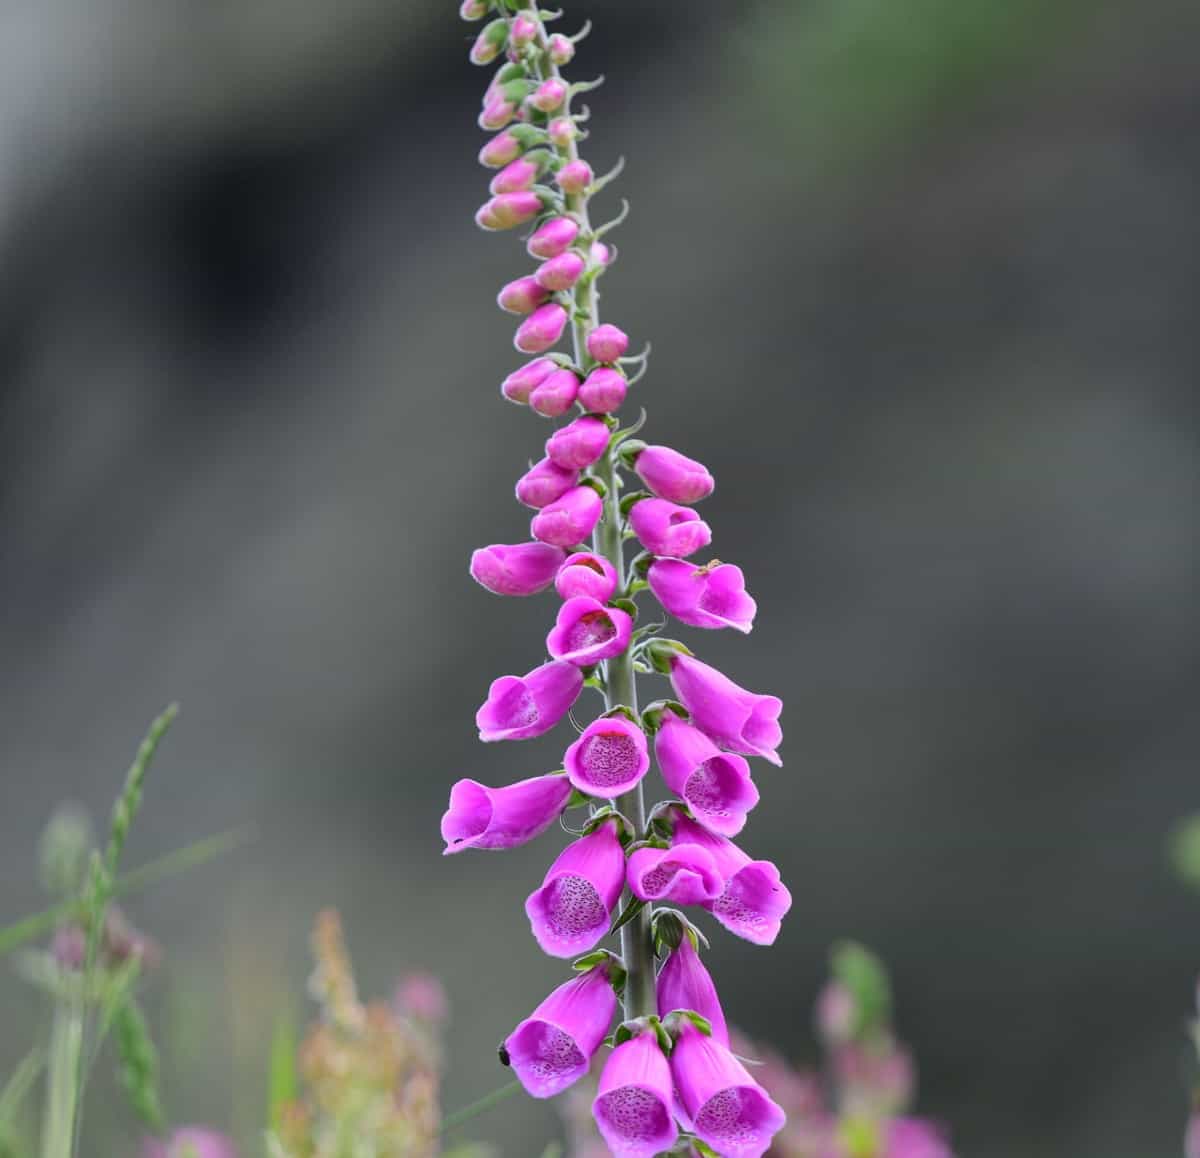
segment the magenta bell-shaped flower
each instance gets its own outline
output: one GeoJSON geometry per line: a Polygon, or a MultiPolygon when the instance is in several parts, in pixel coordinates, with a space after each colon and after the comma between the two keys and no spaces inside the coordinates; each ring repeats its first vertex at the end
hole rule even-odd
{"type": "Polygon", "coordinates": [[[646,738],[641,728],[620,714],[595,720],[567,750],[564,757],[564,765],[571,784],[586,795],[612,799],[635,788],[650,767],[646,738]]]}
{"type": "Polygon", "coordinates": [[[519,139],[510,131],[502,131],[486,143],[479,152],[478,159],[480,164],[488,168],[499,169],[513,162],[522,155],[523,147],[519,139]]]}
{"type": "Polygon", "coordinates": [[[237,1150],[232,1140],[214,1130],[202,1127],[190,1126],[177,1129],[164,1139],[149,1139],[143,1145],[142,1158],[238,1158],[237,1150]]]}
{"type": "Polygon", "coordinates": [[[593,832],[567,846],[548,870],[542,886],[530,895],[525,906],[534,936],[545,953],[558,958],[566,958],[590,951],[605,936],[624,885],[625,855],[617,835],[617,821],[611,820],[603,823],[593,832]]]}
{"type": "Polygon", "coordinates": [[[536,160],[524,156],[509,163],[494,176],[489,185],[489,191],[494,195],[516,192],[530,189],[537,180],[539,173],[539,166],[536,160]]]}
{"type": "Polygon", "coordinates": [[[617,1006],[606,963],[602,963],[555,989],[505,1040],[504,1049],[514,1073],[529,1094],[536,1098],[549,1098],[563,1091],[587,1074],[590,1062],[607,1034],[617,1006]]]}
{"type": "Polygon", "coordinates": [[[575,665],[556,661],[542,665],[522,677],[502,676],[491,684],[487,699],[476,714],[476,722],[482,742],[532,738],[548,732],[566,715],[582,690],[583,675],[575,665]]]}
{"type": "Polygon", "coordinates": [[[732,841],[711,832],[675,810],[672,846],[690,843],[698,844],[709,852],[726,885],[718,899],[703,905],[725,928],[743,939],[759,945],[772,945],[778,936],[782,919],[791,908],[791,894],[782,883],[777,867],[769,861],[754,861],[732,841]]]}
{"type": "Polygon", "coordinates": [[[471,575],[479,584],[495,594],[509,596],[530,596],[543,590],[552,583],[565,558],[562,549],[543,542],[530,542],[513,545],[495,544],[478,549],[472,555],[469,571],[471,575]]]}
{"type": "Polygon", "coordinates": [[[632,853],[628,860],[627,879],[631,891],[638,899],[648,902],[671,902],[682,905],[701,904],[716,900],[724,890],[724,882],[710,853],[698,844],[681,844],[665,850],[651,847],[641,848],[632,853]]]}
{"type": "Polygon", "coordinates": [[[640,500],[632,508],[629,515],[630,526],[643,546],[654,555],[681,558],[686,557],[708,546],[711,541],[711,529],[692,509],[658,498],[640,500]]]}
{"type": "Polygon", "coordinates": [[[558,465],[545,457],[532,467],[517,482],[515,490],[517,500],[524,505],[539,510],[554,502],[578,484],[578,472],[558,465]]]}
{"type": "Polygon", "coordinates": [[[531,236],[527,244],[527,250],[531,256],[545,260],[559,256],[567,251],[577,238],[580,228],[577,222],[567,217],[552,217],[541,225],[531,236]]]}
{"type": "Polygon", "coordinates": [[[695,1135],[724,1158],[761,1158],[769,1148],[773,1137],[786,1123],[786,1115],[724,1044],[703,1033],[689,1019],[683,1019],[671,1058],[670,1069],[678,1095],[695,1135]]]}
{"type": "Polygon", "coordinates": [[[690,626],[713,629],[729,627],[747,634],[752,629],[757,604],[746,591],[744,576],[740,568],[731,564],[712,563],[699,567],[681,560],[658,559],[648,568],[647,579],[651,590],[665,610],[681,622],[690,626]]]}
{"type": "Polygon", "coordinates": [[[577,419],[554,433],[545,445],[546,454],[549,459],[560,466],[575,470],[583,470],[597,462],[603,454],[609,442],[610,432],[603,420],[586,416],[577,419]]]}
{"type": "Polygon", "coordinates": [[[748,812],[758,803],[759,794],[751,779],[747,762],[740,756],[721,752],[703,732],[680,719],[672,711],[664,710],[655,740],[655,753],[664,779],[671,791],[683,799],[696,819],[708,829],[726,836],[736,835],[744,828],[748,812]]]}
{"type": "Polygon", "coordinates": [[[656,984],[657,1006],[659,1017],[664,1019],[673,1011],[692,1011],[704,1017],[711,1026],[713,1039],[727,1048],[730,1043],[727,1025],[712,977],[701,961],[700,956],[690,936],[685,933],[678,947],[673,950],[659,971],[656,984]]]}
{"type": "Polygon", "coordinates": [[[586,269],[585,257],[572,250],[546,260],[534,276],[538,284],[548,291],[560,292],[568,290],[575,285],[586,269]]]}
{"type": "Polygon", "coordinates": [[[592,358],[601,363],[614,363],[626,353],[630,341],[625,332],[611,324],[601,324],[590,332],[586,341],[587,350],[592,358]]]}
{"type": "Polygon", "coordinates": [[[555,181],[563,192],[567,194],[582,194],[592,183],[594,176],[591,166],[583,160],[575,160],[563,165],[555,176],[555,181]]]}
{"type": "MultiPolygon", "coordinates": [[[[782,730],[778,722],[783,703],[779,698],[750,692],[738,686],[716,669],[690,656],[677,654],[671,658],[671,682],[677,697],[689,711],[692,723],[720,746],[743,755],[761,756],[776,766],[783,765],[776,749],[782,741],[782,730]]],[[[634,511],[645,504],[639,503],[634,511]]]]}
{"type": "Polygon", "coordinates": [[[531,521],[531,532],[535,538],[543,542],[566,548],[575,546],[587,539],[602,516],[604,503],[594,489],[584,484],[567,492],[559,499],[542,509],[531,521]]]}
{"type": "Polygon", "coordinates": [[[441,833],[446,845],[444,856],[468,849],[507,849],[527,843],[549,828],[561,815],[571,794],[571,785],[566,776],[547,775],[528,779],[500,788],[490,788],[472,779],[460,779],[451,789],[448,809],[441,821],[441,833]]]}
{"type": "Polygon", "coordinates": [[[610,367],[603,366],[594,370],[586,377],[579,390],[579,400],[586,410],[595,413],[611,413],[617,410],[624,402],[628,389],[627,380],[620,372],[610,367]]]}
{"type": "Polygon", "coordinates": [[[607,606],[587,596],[578,596],[563,603],[559,609],[555,625],[547,637],[547,649],[553,658],[586,667],[620,654],[629,646],[633,628],[631,615],[620,609],[607,606]]]}
{"type": "Polygon", "coordinates": [[[526,276],[507,283],[497,295],[497,304],[507,312],[520,315],[529,315],[549,299],[550,293],[532,276],[526,276]]]}
{"type": "Polygon", "coordinates": [[[608,602],[614,595],[619,584],[619,577],[616,570],[610,562],[602,556],[591,553],[577,552],[567,556],[555,579],[555,590],[564,601],[581,595],[589,596],[603,603],[608,602]]]}
{"type": "Polygon", "coordinates": [[[712,476],[702,464],[667,447],[650,445],[644,448],[637,456],[634,466],[635,471],[650,491],[658,497],[675,503],[690,504],[700,501],[713,492],[715,484],[712,476]]]}
{"type": "Polygon", "coordinates": [[[542,211],[542,202],[537,193],[530,191],[521,191],[494,196],[480,208],[476,215],[476,223],[482,228],[492,231],[504,230],[514,228],[531,220],[542,211]]]}
{"type": "Polygon", "coordinates": [[[673,1115],[674,1097],[670,1067],[653,1030],[645,1028],[615,1048],[606,1061],[592,1109],[596,1125],[611,1154],[619,1158],[651,1158],[672,1149],[679,1134],[673,1115]]]}
{"type": "Polygon", "coordinates": [[[579,380],[572,370],[558,369],[548,376],[531,391],[529,397],[529,406],[537,413],[544,417],[551,418],[561,417],[569,411],[576,401],[579,388],[579,380]]]}
{"type": "Polygon", "coordinates": [[[523,352],[535,354],[544,352],[554,346],[560,339],[567,323],[568,317],[566,310],[558,303],[544,304],[522,322],[513,340],[517,348],[523,352]]]}
{"type": "Polygon", "coordinates": [[[548,358],[540,358],[526,364],[509,374],[501,383],[501,392],[504,398],[519,405],[528,403],[532,390],[542,383],[545,379],[558,370],[557,363],[548,358]]]}

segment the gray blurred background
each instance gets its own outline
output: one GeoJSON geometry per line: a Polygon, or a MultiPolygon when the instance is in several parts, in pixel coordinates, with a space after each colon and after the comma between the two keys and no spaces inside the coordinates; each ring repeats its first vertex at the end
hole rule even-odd
{"type": "MultiPolygon", "coordinates": [[[[810,1009],[832,939],[851,934],[880,951],[895,970],[900,1026],[921,1059],[922,1111],[949,1121],[964,1158],[1175,1156],[1186,1111],[1183,1026],[1200,960],[1199,908],[1164,868],[1163,832],[1197,803],[1197,305],[1200,298],[1200,12],[1192,0],[792,0],[732,3],[581,1],[569,17],[597,21],[573,76],[604,72],[588,154],[604,169],[623,152],[634,213],[616,237],[622,256],[605,282],[604,315],[656,349],[638,398],[651,412],[648,433],[706,461],[720,481],[705,509],[720,557],[744,565],[761,608],[750,639],[686,636],[738,680],[786,699],[784,769],[758,769],[765,798],[745,842],[780,865],[797,901],[775,950],[716,939],[712,960],[733,1019],[800,1058],[811,1052],[810,1009]]],[[[0,922],[37,907],[36,834],[64,796],[104,814],[143,725],[171,697],[184,709],[151,777],[130,863],[242,822],[259,826],[257,844],[133,901],[130,912],[167,947],[150,995],[173,1113],[254,1133],[262,1120],[267,1041],[279,1008],[303,1009],[307,927],[319,905],[340,906],[367,992],[416,965],[439,970],[455,1004],[446,1102],[456,1107],[504,1082],[493,1046],[563,973],[537,952],[520,909],[559,838],[505,856],[441,859],[437,827],[450,781],[466,774],[495,784],[556,766],[563,738],[480,748],[471,719],[491,677],[536,663],[552,601],[498,601],[470,583],[464,564],[474,545],[522,539],[527,517],[507,496],[548,424],[499,400],[497,381],[518,362],[495,289],[527,266],[515,238],[482,236],[470,222],[486,183],[474,119],[482,86],[451,0],[8,0],[0,6],[0,761],[0,922]]],[[[533,1153],[558,1129],[552,1108],[514,1099],[473,1125],[516,1158],[533,1153]]],[[[0,984],[0,1069],[13,1065],[44,1016],[15,978],[0,984]]],[[[89,1124],[90,1155],[132,1154],[133,1130],[101,1079],[89,1124]]]]}

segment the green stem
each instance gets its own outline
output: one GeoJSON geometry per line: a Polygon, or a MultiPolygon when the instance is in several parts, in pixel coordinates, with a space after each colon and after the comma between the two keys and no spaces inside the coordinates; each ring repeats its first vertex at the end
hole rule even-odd
{"type": "Polygon", "coordinates": [[[80,1003],[66,999],[56,1002],[51,1033],[47,1072],[47,1091],[41,1145],[41,1158],[71,1158],[78,1093],[78,1071],[83,1052],[83,1012],[80,1003]]]}

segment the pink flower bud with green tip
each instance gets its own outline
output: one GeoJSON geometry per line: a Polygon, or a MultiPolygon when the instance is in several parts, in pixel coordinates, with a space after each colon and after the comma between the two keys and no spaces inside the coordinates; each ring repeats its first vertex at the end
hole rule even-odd
{"type": "Polygon", "coordinates": [[[593,266],[602,268],[608,266],[612,259],[613,254],[611,249],[606,243],[599,241],[594,241],[590,248],[590,260],[593,266]]]}
{"type": "Polygon", "coordinates": [[[630,890],[638,899],[648,902],[670,902],[682,905],[694,905],[717,900],[724,888],[724,883],[710,854],[701,846],[694,844],[682,844],[669,849],[647,847],[636,850],[628,859],[627,877],[630,890]]]}
{"type": "Polygon", "coordinates": [[[610,367],[603,366],[592,371],[585,379],[580,388],[578,401],[591,413],[611,413],[619,409],[625,399],[629,384],[620,372],[610,367]]]}
{"type": "Polygon", "coordinates": [[[695,1135],[724,1158],[761,1158],[770,1147],[772,1138],[786,1123],[786,1115],[724,1044],[702,1032],[687,1018],[680,1021],[679,1035],[671,1055],[670,1068],[676,1090],[695,1135]]]}
{"type": "Polygon", "coordinates": [[[670,678],[677,697],[689,711],[692,723],[721,747],[748,756],[761,756],[777,766],[783,765],[776,749],[782,741],[782,730],[778,722],[783,702],[777,697],[749,692],[734,683],[716,669],[690,656],[677,654],[670,661],[670,678]]]}
{"type": "Polygon", "coordinates": [[[481,741],[488,742],[533,738],[548,732],[565,716],[580,694],[583,684],[582,674],[575,665],[555,661],[542,665],[522,677],[502,676],[491,684],[487,699],[475,715],[481,741]]]}
{"type": "Polygon", "coordinates": [[[658,497],[676,503],[689,504],[698,502],[712,493],[715,486],[712,476],[702,464],[666,447],[652,445],[644,448],[637,456],[633,468],[648,489],[658,497]]]}
{"type": "Polygon", "coordinates": [[[508,375],[501,384],[501,394],[508,400],[518,404],[527,404],[531,391],[559,368],[557,363],[548,358],[542,358],[525,364],[508,375]]]}
{"type": "Polygon", "coordinates": [[[728,931],[756,945],[772,945],[777,938],[783,918],[790,909],[792,901],[790,892],[782,883],[777,867],[769,861],[752,859],[732,841],[709,831],[675,809],[673,816],[672,846],[691,843],[700,845],[709,852],[725,883],[722,893],[715,901],[703,905],[728,931]]]}
{"type": "Polygon", "coordinates": [[[525,906],[535,939],[548,956],[567,958],[592,950],[607,933],[613,911],[624,887],[625,871],[624,851],[618,838],[616,820],[603,822],[594,832],[568,845],[550,867],[541,886],[530,895],[525,906]]]}
{"type": "Polygon", "coordinates": [[[536,413],[547,418],[557,418],[566,414],[574,404],[578,396],[579,379],[572,371],[565,369],[558,369],[532,390],[529,397],[529,404],[536,413]]]}
{"type": "Polygon", "coordinates": [[[556,175],[555,180],[561,190],[567,194],[580,194],[586,191],[593,182],[594,174],[590,165],[582,160],[574,160],[563,165],[556,175]]]}
{"type": "Polygon", "coordinates": [[[643,546],[654,555],[680,558],[689,556],[709,545],[711,541],[711,530],[695,511],[662,499],[654,498],[638,501],[629,513],[630,526],[643,546]]]}
{"type": "Polygon", "coordinates": [[[463,0],[459,9],[460,18],[466,21],[473,22],[482,19],[487,15],[489,7],[487,0],[463,0]]]}
{"type": "Polygon", "coordinates": [[[481,30],[469,53],[471,63],[482,66],[493,62],[504,49],[508,34],[507,24],[502,18],[492,21],[481,30]]]}
{"type": "Polygon", "coordinates": [[[484,204],[476,214],[476,223],[482,228],[492,231],[506,230],[517,227],[535,218],[542,210],[541,198],[533,191],[519,191],[517,192],[497,195],[484,204]]]}
{"type": "Polygon", "coordinates": [[[601,963],[555,989],[504,1041],[504,1053],[515,1074],[528,1093],[535,1098],[548,1098],[562,1092],[587,1074],[590,1062],[608,1033],[617,1005],[606,963],[601,963]]]}
{"type": "Polygon", "coordinates": [[[527,471],[516,484],[516,497],[523,505],[539,510],[556,501],[578,484],[578,472],[558,465],[545,457],[527,471]]]}
{"type": "Polygon", "coordinates": [[[649,568],[647,579],[651,590],[666,611],[681,622],[690,626],[710,629],[731,628],[746,633],[750,632],[756,611],[756,602],[746,591],[744,576],[740,568],[730,564],[712,563],[700,567],[688,562],[670,559],[658,559],[649,568]]]}
{"type": "Polygon", "coordinates": [[[177,1129],[164,1139],[150,1139],[143,1144],[142,1158],[238,1158],[238,1152],[233,1142],[224,1135],[204,1127],[190,1126],[177,1129]]]}
{"type": "Polygon", "coordinates": [[[572,41],[565,35],[556,33],[549,37],[547,46],[550,57],[553,63],[559,66],[567,65],[573,58],[575,54],[575,47],[572,41]]]}
{"type": "Polygon", "coordinates": [[[685,932],[678,947],[672,950],[659,972],[656,984],[657,1014],[664,1019],[674,1011],[691,1011],[706,1019],[711,1027],[713,1040],[726,1047],[730,1045],[728,1028],[712,977],[702,963],[698,952],[689,935],[685,932]]]}
{"type": "Polygon", "coordinates": [[[509,32],[509,43],[518,50],[526,48],[536,39],[538,32],[538,22],[523,12],[513,19],[509,32]]]}
{"type": "Polygon", "coordinates": [[[629,345],[629,339],[626,333],[614,325],[606,323],[598,326],[587,335],[586,344],[589,355],[599,363],[614,363],[626,353],[629,345]]]}
{"type": "Polygon", "coordinates": [[[597,1128],[612,1154],[622,1158],[648,1158],[672,1150],[679,1135],[672,1111],[675,1101],[670,1068],[653,1029],[646,1027],[615,1048],[605,1063],[592,1109],[597,1128]]]}
{"type": "Polygon", "coordinates": [[[479,584],[495,594],[509,596],[529,596],[542,591],[552,583],[565,558],[561,548],[542,542],[529,542],[515,545],[495,544],[478,549],[472,555],[469,571],[471,575],[479,584]]]}
{"type": "Polygon", "coordinates": [[[536,282],[549,291],[565,291],[574,286],[586,269],[586,260],[575,251],[569,251],[548,260],[540,267],[535,275],[536,282]]]}
{"type": "Polygon", "coordinates": [[[519,140],[509,131],[503,131],[487,142],[480,151],[478,158],[480,163],[488,168],[499,169],[510,164],[522,155],[523,149],[519,140]]]}
{"type": "Polygon", "coordinates": [[[623,716],[616,715],[596,720],[586,728],[578,740],[567,749],[564,758],[564,765],[572,786],[590,796],[613,799],[635,788],[649,769],[649,757],[645,735],[640,727],[623,716]]]}
{"type": "Polygon", "coordinates": [[[441,833],[446,845],[444,856],[470,849],[500,850],[523,845],[541,834],[559,819],[571,795],[571,785],[564,775],[548,775],[528,779],[500,788],[490,788],[472,779],[460,779],[451,789],[448,809],[442,818],[441,833]]]}
{"type": "Polygon", "coordinates": [[[565,82],[556,77],[551,77],[540,84],[528,99],[531,106],[543,113],[552,113],[561,107],[565,100],[568,92],[568,87],[565,82]]]}
{"type": "Polygon", "coordinates": [[[527,250],[532,257],[545,260],[556,257],[567,251],[577,238],[580,228],[577,222],[567,217],[559,217],[549,218],[532,234],[527,244],[527,250]]]}
{"type": "Polygon", "coordinates": [[[759,794],[751,779],[747,761],[740,756],[721,752],[704,733],[682,720],[669,710],[664,710],[655,739],[655,754],[664,779],[671,791],[685,802],[694,818],[711,831],[727,836],[736,835],[745,827],[748,812],[758,803],[759,794]]]}
{"type": "Polygon", "coordinates": [[[568,600],[560,606],[554,627],[547,636],[547,650],[552,657],[584,667],[589,666],[622,653],[629,645],[632,633],[632,620],[629,614],[618,608],[609,607],[587,596],[578,596],[568,600]]]}
{"type": "Polygon", "coordinates": [[[547,458],[561,466],[576,470],[586,469],[601,458],[609,442],[610,432],[603,420],[584,415],[555,432],[545,444],[547,458]]]}
{"type": "Polygon", "coordinates": [[[558,117],[551,121],[547,128],[548,136],[552,144],[565,151],[578,136],[578,130],[570,117],[558,117]]]}
{"type": "Polygon", "coordinates": [[[531,160],[527,157],[520,157],[509,163],[495,175],[489,185],[489,191],[494,195],[528,190],[534,185],[538,177],[540,167],[536,159],[531,160]]]}
{"type": "Polygon", "coordinates": [[[563,600],[586,594],[604,604],[614,596],[619,584],[619,577],[614,566],[602,556],[585,552],[577,552],[567,556],[555,579],[555,590],[563,600]]]}
{"type": "Polygon", "coordinates": [[[575,546],[587,539],[603,514],[603,502],[593,487],[582,485],[567,492],[559,499],[542,509],[531,521],[531,532],[536,539],[560,547],[567,548],[575,546]]]}
{"type": "Polygon", "coordinates": [[[518,106],[498,96],[490,99],[485,104],[477,119],[477,123],[482,130],[489,131],[494,131],[502,129],[513,121],[518,111],[518,106]]]}
{"type": "Polygon", "coordinates": [[[550,293],[539,284],[533,276],[526,276],[507,283],[501,290],[497,297],[497,303],[504,311],[520,315],[530,315],[549,299],[550,293]]]}
{"type": "Polygon", "coordinates": [[[518,329],[514,341],[516,348],[526,353],[541,353],[551,348],[560,340],[568,320],[567,311],[560,305],[553,303],[542,306],[527,318],[518,329]]]}

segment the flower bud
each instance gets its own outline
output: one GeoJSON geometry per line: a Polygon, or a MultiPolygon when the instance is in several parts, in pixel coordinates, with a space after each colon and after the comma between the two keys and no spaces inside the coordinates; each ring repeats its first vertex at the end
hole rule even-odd
{"type": "Polygon", "coordinates": [[[492,198],[477,212],[475,220],[480,227],[490,231],[504,230],[514,228],[531,220],[542,211],[542,203],[540,197],[531,190],[501,194],[492,198]]]}
{"type": "Polygon", "coordinates": [[[505,130],[494,137],[485,144],[481,150],[478,157],[480,163],[489,168],[500,168],[509,164],[518,158],[522,152],[522,147],[516,136],[509,130],[505,130]]]}
{"type": "Polygon", "coordinates": [[[570,62],[575,54],[575,46],[569,38],[562,34],[554,34],[549,38],[547,47],[551,59],[554,64],[561,66],[570,62]]]}
{"type": "Polygon", "coordinates": [[[528,507],[539,510],[560,498],[564,494],[578,484],[578,472],[544,458],[523,475],[516,485],[516,496],[519,502],[528,507]]]}
{"type": "Polygon", "coordinates": [[[495,175],[489,185],[489,191],[494,195],[516,192],[530,189],[538,179],[540,168],[536,157],[520,157],[508,164],[495,175]]]}
{"type": "Polygon", "coordinates": [[[492,21],[482,29],[470,51],[469,56],[471,63],[478,65],[487,65],[496,59],[505,46],[508,33],[506,22],[502,19],[492,21]]]}
{"type": "Polygon", "coordinates": [[[557,147],[564,150],[578,137],[578,130],[570,117],[557,117],[549,124],[547,130],[550,141],[557,147]]]}
{"type": "Polygon", "coordinates": [[[628,336],[616,326],[609,324],[602,324],[594,329],[587,337],[587,351],[598,363],[614,363],[627,352],[629,341],[628,336]]]}
{"type": "Polygon", "coordinates": [[[619,584],[619,577],[611,562],[599,555],[583,552],[570,554],[560,568],[555,580],[555,591],[565,600],[584,595],[604,603],[611,599],[619,584]]]}
{"type": "Polygon", "coordinates": [[[568,88],[564,81],[556,77],[551,77],[540,84],[528,99],[530,104],[535,108],[544,113],[552,113],[562,106],[567,96],[568,88]]]}
{"type": "Polygon", "coordinates": [[[546,261],[534,275],[538,284],[549,291],[564,291],[570,289],[578,280],[586,268],[585,259],[575,251],[569,251],[546,261]]]}
{"type": "Polygon", "coordinates": [[[696,503],[711,494],[715,485],[712,476],[702,464],[664,446],[648,446],[638,454],[633,469],[650,490],[660,498],[679,503],[696,503]]]}
{"type": "Polygon", "coordinates": [[[526,353],[541,353],[555,345],[561,337],[566,326],[568,318],[566,310],[559,304],[546,304],[535,310],[518,328],[514,341],[516,348],[526,353]]]}
{"type": "Polygon", "coordinates": [[[481,586],[495,594],[510,596],[529,596],[544,590],[553,580],[565,557],[557,547],[541,542],[529,542],[515,545],[494,544],[477,550],[471,555],[470,574],[481,586]]]}
{"type": "Polygon", "coordinates": [[[509,374],[501,383],[501,393],[507,400],[519,404],[524,404],[528,402],[531,391],[557,369],[557,365],[552,359],[542,358],[528,363],[509,374]]]}
{"type": "Polygon", "coordinates": [[[522,13],[513,20],[509,33],[509,41],[511,46],[519,50],[526,48],[535,40],[538,32],[538,22],[527,14],[522,13]]]}
{"type": "Polygon", "coordinates": [[[618,409],[624,401],[628,389],[626,379],[616,370],[609,367],[601,367],[591,372],[580,387],[579,400],[586,410],[595,413],[610,413],[618,409]]]}
{"type": "Polygon", "coordinates": [[[589,254],[591,263],[595,266],[603,268],[610,264],[613,255],[610,247],[606,244],[600,241],[596,241],[591,244],[589,254]]]}
{"type": "Polygon", "coordinates": [[[534,537],[542,542],[565,548],[575,546],[587,539],[603,514],[603,502],[593,487],[581,485],[570,490],[559,499],[541,510],[531,521],[531,530],[534,537]]]}
{"type": "Polygon", "coordinates": [[[459,9],[461,20],[473,22],[482,19],[487,15],[488,9],[487,0],[463,0],[459,9]]]}
{"type": "Polygon", "coordinates": [[[555,176],[555,181],[563,192],[569,194],[579,194],[584,192],[592,183],[594,176],[591,166],[583,160],[575,160],[564,165],[555,176]]]}
{"type": "Polygon", "coordinates": [[[497,302],[501,309],[514,314],[525,315],[531,314],[549,298],[550,294],[548,290],[542,287],[534,277],[526,276],[507,283],[501,290],[497,297],[497,302]]]}
{"type": "Polygon", "coordinates": [[[527,250],[531,256],[541,259],[548,259],[556,257],[566,252],[574,242],[579,232],[580,225],[569,217],[551,217],[532,234],[527,244],[527,250]]]}
{"type": "Polygon", "coordinates": [[[545,449],[548,458],[559,466],[574,470],[584,470],[599,460],[608,444],[610,433],[604,421],[597,418],[585,416],[556,431],[547,441],[545,449]]]}
{"type": "Polygon", "coordinates": [[[477,120],[478,126],[486,131],[493,131],[502,129],[512,121],[517,111],[517,106],[511,102],[498,97],[490,100],[485,105],[477,120]]]}
{"type": "Polygon", "coordinates": [[[560,417],[567,413],[576,400],[579,388],[579,379],[572,371],[561,369],[552,374],[531,392],[529,402],[532,409],[543,417],[552,418],[560,417]]]}

